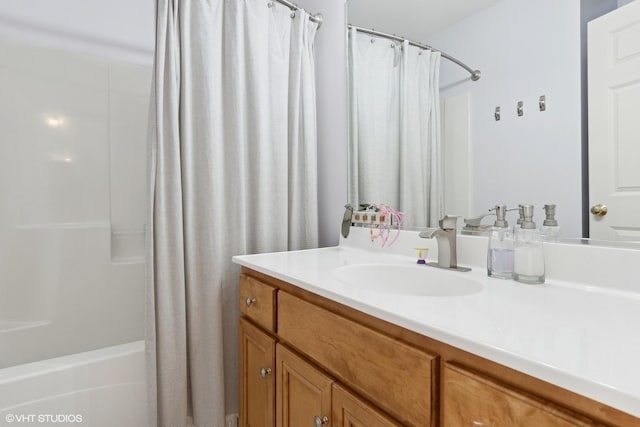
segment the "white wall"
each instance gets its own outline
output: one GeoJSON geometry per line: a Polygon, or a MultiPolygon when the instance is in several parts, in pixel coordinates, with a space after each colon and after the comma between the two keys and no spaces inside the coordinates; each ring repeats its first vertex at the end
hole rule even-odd
{"type": "Polygon", "coordinates": [[[347,198],[347,179],[348,95],[346,42],[345,35],[346,29],[345,0],[300,0],[296,3],[311,13],[321,12],[324,17],[324,22],[317,34],[315,47],[316,51],[317,105],[318,125],[319,239],[320,246],[330,246],[337,245],[344,208],[347,198]]]}
{"type": "Polygon", "coordinates": [[[542,205],[549,203],[558,203],[557,216],[565,236],[581,236],[581,159],[580,86],[580,5],[578,0],[505,0],[495,6],[425,39],[432,45],[481,70],[482,78],[477,82],[471,82],[467,72],[444,59],[441,71],[441,97],[446,97],[469,92],[471,97],[472,179],[473,197],[471,209],[479,214],[499,203],[515,206],[520,203],[536,204],[536,220],[540,225],[543,218],[542,205]],[[538,112],[538,98],[541,94],[547,96],[547,112],[538,112]],[[516,103],[524,100],[525,115],[521,118],[516,116],[516,103]],[[502,107],[502,121],[496,122],[493,116],[496,105],[502,107]]]}
{"type": "MultiPolygon", "coordinates": [[[[470,185],[470,176],[473,170],[471,161],[470,110],[470,98],[468,92],[458,95],[441,99],[441,128],[443,167],[444,213],[459,216],[463,218],[473,216],[473,212],[470,208],[472,189],[470,185]]],[[[458,228],[462,228],[462,221],[459,220],[460,224],[458,228]]]]}
{"type": "Polygon", "coordinates": [[[54,47],[79,52],[151,66],[155,41],[154,22],[154,0],[29,0],[1,0],[0,5],[0,35],[44,46],[54,47]]]}

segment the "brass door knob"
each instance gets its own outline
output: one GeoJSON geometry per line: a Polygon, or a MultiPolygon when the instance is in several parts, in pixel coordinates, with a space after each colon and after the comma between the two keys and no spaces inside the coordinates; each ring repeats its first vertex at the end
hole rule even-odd
{"type": "Polygon", "coordinates": [[[601,204],[597,204],[593,206],[592,205],[590,212],[594,215],[602,217],[606,215],[608,213],[608,209],[606,205],[601,204]]]}

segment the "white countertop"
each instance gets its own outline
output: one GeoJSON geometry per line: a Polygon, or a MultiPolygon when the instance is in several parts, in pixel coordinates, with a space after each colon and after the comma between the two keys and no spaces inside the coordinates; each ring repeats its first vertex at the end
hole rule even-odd
{"type": "Polygon", "coordinates": [[[233,257],[234,262],[298,286],[306,290],[392,323],[528,374],[631,414],[640,418],[640,294],[591,286],[584,286],[562,281],[549,280],[543,285],[525,285],[512,281],[487,278],[484,266],[476,266],[469,273],[445,272],[479,280],[484,286],[483,290],[471,295],[451,297],[409,296],[359,290],[335,278],[334,269],[345,265],[372,264],[415,265],[415,257],[376,252],[344,246],[329,248],[233,257]]]}

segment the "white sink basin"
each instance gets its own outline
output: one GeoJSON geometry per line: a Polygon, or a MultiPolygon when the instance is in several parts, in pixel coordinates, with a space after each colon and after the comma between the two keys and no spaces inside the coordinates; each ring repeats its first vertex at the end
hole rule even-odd
{"type": "Polygon", "coordinates": [[[473,279],[465,277],[465,273],[440,270],[434,267],[424,266],[365,264],[358,264],[340,267],[334,270],[335,276],[341,281],[365,291],[402,295],[440,297],[462,296],[479,292],[484,288],[481,283],[473,279]]]}

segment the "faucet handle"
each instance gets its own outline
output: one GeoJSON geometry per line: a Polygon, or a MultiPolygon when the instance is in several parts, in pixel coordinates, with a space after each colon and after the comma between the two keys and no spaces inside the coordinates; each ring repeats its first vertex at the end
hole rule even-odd
{"type": "Polygon", "coordinates": [[[439,227],[444,230],[455,230],[457,225],[457,221],[459,217],[460,216],[454,216],[446,215],[441,219],[439,221],[439,227]]]}
{"type": "Polygon", "coordinates": [[[495,208],[490,210],[486,213],[474,218],[464,218],[463,220],[465,224],[465,229],[467,226],[472,228],[476,227],[480,227],[482,219],[488,216],[494,215],[494,212],[495,208]]]}

